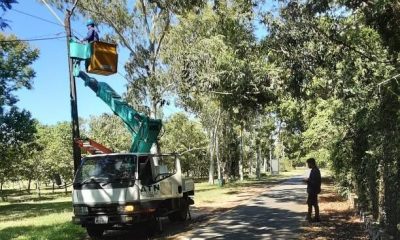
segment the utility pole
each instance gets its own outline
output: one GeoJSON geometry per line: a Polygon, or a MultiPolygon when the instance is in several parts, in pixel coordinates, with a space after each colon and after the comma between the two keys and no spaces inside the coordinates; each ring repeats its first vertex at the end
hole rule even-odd
{"type": "Polygon", "coordinates": [[[67,9],[65,18],[64,23],[67,39],[68,61],[69,69],[70,91],[71,117],[72,121],[72,142],[73,152],[74,170],[74,174],[75,174],[80,163],[81,159],[81,153],[80,148],[78,144],[75,140],[80,138],[79,126],[78,113],[77,103],[76,84],[75,78],[73,74],[73,61],[70,57],[70,46],[69,44],[72,36],[71,31],[71,25],[70,19],[77,4],[78,0],[76,0],[71,10],[67,9]]]}

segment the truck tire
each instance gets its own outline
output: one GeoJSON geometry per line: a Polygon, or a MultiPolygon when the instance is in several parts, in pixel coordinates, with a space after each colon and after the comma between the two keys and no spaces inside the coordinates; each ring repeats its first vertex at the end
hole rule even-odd
{"type": "Polygon", "coordinates": [[[179,210],[168,215],[168,217],[171,222],[184,221],[187,219],[188,211],[189,211],[189,207],[187,199],[183,198],[182,200],[181,198],[181,205],[179,209],[179,210]]]}
{"type": "Polygon", "coordinates": [[[88,227],[90,226],[86,227],[88,235],[89,235],[91,239],[95,240],[99,240],[102,239],[104,231],[106,231],[102,228],[96,227],[88,227]]]}

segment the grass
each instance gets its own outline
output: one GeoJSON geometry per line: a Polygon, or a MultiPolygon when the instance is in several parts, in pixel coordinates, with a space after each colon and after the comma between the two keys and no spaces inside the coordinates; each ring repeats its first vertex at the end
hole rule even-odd
{"type": "Polygon", "coordinates": [[[75,239],[82,239],[85,235],[84,229],[71,223],[72,213],[72,205],[70,196],[51,194],[55,199],[53,200],[43,200],[42,197],[39,201],[37,195],[20,195],[21,199],[33,199],[37,201],[19,202],[15,203],[5,202],[0,203],[0,239],[3,240],[45,240],[52,239],[56,240],[75,239]]]}
{"type": "MultiPolygon", "coordinates": [[[[34,190],[30,195],[24,191],[12,190],[7,190],[8,202],[0,202],[0,240],[54,240],[77,239],[85,239],[86,234],[85,229],[77,225],[71,224],[72,212],[72,206],[70,193],[66,196],[63,189],[58,189],[54,194],[50,188],[41,190],[41,198],[38,198],[37,194],[34,190]]],[[[299,175],[305,171],[293,171],[291,172],[285,172],[280,175],[270,176],[263,176],[261,180],[249,179],[244,181],[228,183],[223,187],[206,183],[196,183],[196,190],[195,199],[196,205],[206,205],[210,203],[222,204],[233,199],[248,188],[265,186],[263,185],[276,182],[293,175],[299,175]]]]}

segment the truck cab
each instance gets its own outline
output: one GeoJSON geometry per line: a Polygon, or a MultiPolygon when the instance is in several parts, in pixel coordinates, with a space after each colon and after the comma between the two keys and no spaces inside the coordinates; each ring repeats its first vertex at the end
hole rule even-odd
{"type": "Polygon", "coordinates": [[[158,218],[166,216],[172,221],[181,221],[186,220],[189,206],[194,203],[191,197],[194,195],[194,184],[192,180],[183,178],[179,158],[175,155],[161,155],[130,153],[116,153],[89,156],[83,159],[74,179],[72,199],[74,211],[73,222],[86,228],[89,234],[93,238],[102,236],[105,230],[117,227],[122,228],[134,227],[137,222],[151,222],[158,218]]]}

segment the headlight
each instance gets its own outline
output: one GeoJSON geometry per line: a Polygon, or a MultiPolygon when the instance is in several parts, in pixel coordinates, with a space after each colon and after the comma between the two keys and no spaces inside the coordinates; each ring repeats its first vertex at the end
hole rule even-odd
{"type": "Polygon", "coordinates": [[[87,215],[88,213],[88,207],[84,206],[78,206],[74,207],[74,214],[77,215],[87,215]]]}
{"type": "Polygon", "coordinates": [[[124,206],[118,206],[118,211],[121,212],[126,213],[130,213],[134,211],[135,209],[136,208],[132,205],[128,205],[124,206]]]}

